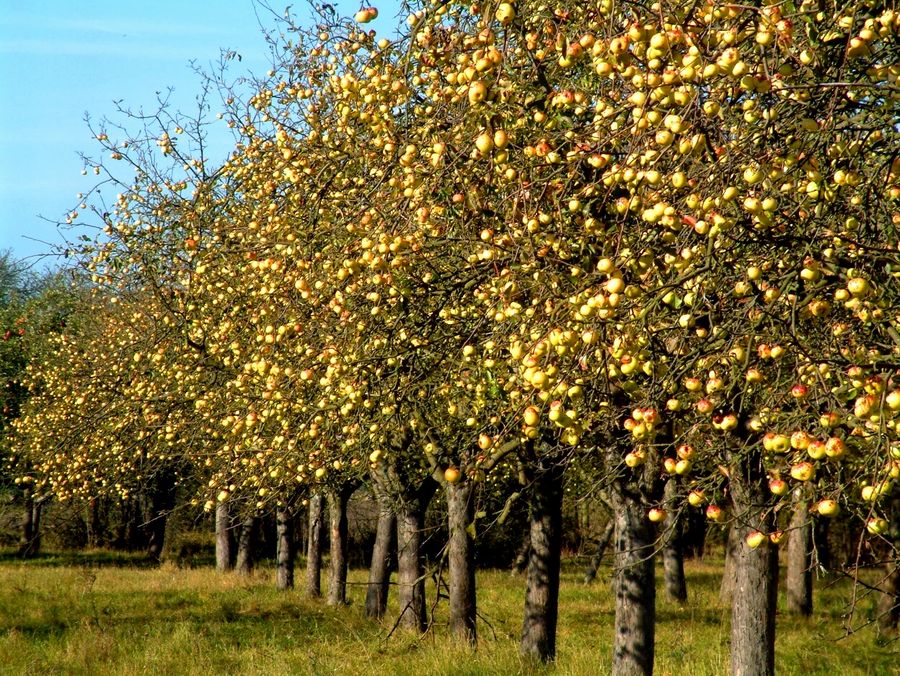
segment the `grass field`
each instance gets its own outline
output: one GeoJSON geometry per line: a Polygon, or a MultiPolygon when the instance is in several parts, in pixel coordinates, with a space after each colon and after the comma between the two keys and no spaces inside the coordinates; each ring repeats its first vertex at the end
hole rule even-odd
{"type": "MultiPolygon", "coordinates": [[[[374,624],[363,617],[365,570],[350,571],[350,607],[337,609],[303,598],[300,592],[276,593],[269,571],[262,570],[250,580],[218,575],[208,568],[134,568],[121,555],[99,554],[46,558],[25,563],[8,558],[0,560],[0,674],[339,674],[514,674],[518,673],[607,674],[612,640],[613,605],[608,583],[608,567],[591,587],[580,584],[580,570],[570,563],[564,571],[561,595],[557,665],[544,667],[522,663],[516,651],[521,615],[523,580],[498,571],[479,572],[480,642],[477,652],[452,646],[445,631],[446,602],[434,609],[436,630],[421,638],[396,633],[388,638],[392,622],[374,624]]],[[[807,621],[779,614],[777,656],[778,674],[835,675],[900,673],[900,640],[879,638],[872,624],[845,638],[844,624],[853,585],[818,580],[816,616],[807,621]]],[[[656,674],[727,674],[730,609],[718,603],[719,564],[708,561],[687,563],[690,600],[683,608],[660,599],[658,610],[656,674]]],[[[856,604],[853,626],[864,625],[874,612],[875,598],[863,596],[856,604]]]]}

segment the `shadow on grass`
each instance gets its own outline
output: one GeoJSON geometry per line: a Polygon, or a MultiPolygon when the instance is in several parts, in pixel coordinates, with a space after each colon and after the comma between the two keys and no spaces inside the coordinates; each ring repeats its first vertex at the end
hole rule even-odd
{"type": "MultiPolygon", "coordinates": [[[[22,556],[16,549],[0,549],[0,565],[9,564],[38,567],[105,567],[147,569],[158,568],[161,562],[140,552],[124,552],[108,550],[78,551],[47,552],[27,557],[22,556]]],[[[215,562],[214,555],[196,555],[188,558],[173,557],[167,560],[181,567],[191,568],[212,567],[215,562]]]]}
{"type": "MultiPolygon", "coordinates": [[[[285,647],[291,647],[300,635],[306,640],[331,640],[340,632],[346,630],[346,619],[338,613],[308,605],[292,593],[278,599],[259,599],[254,596],[255,589],[204,594],[180,591],[166,592],[128,592],[127,606],[123,606],[123,595],[114,593],[92,593],[82,606],[53,605],[45,606],[28,618],[9,616],[4,619],[0,612],[0,635],[19,634],[33,641],[61,641],[90,627],[128,641],[132,637],[144,640],[148,634],[165,634],[177,625],[186,625],[197,638],[213,639],[219,646],[238,648],[257,642],[262,635],[285,647]]],[[[382,630],[380,625],[373,624],[355,630],[374,639],[382,630]]]]}

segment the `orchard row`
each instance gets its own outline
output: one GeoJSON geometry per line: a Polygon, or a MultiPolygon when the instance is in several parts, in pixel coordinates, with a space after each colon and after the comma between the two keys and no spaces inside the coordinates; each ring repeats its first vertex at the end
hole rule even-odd
{"type": "MultiPolygon", "coordinates": [[[[739,523],[744,535],[736,582],[760,594],[735,596],[731,663],[736,673],[772,673],[777,543],[786,524],[779,511],[803,502],[825,519],[843,512],[881,540],[889,533],[890,501],[900,470],[900,164],[897,130],[900,16],[885,3],[861,0],[842,5],[794,0],[757,6],[717,3],[545,3],[522,0],[480,5],[428,2],[412,9],[404,29],[391,41],[362,27],[378,13],[368,7],[346,22],[323,8],[313,30],[281,25],[272,71],[242,88],[211,77],[236,145],[220,167],[204,159],[205,121],[159,111],[130,136],[95,130],[109,159],[90,164],[104,179],[94,196],[104,232],[78,258],[90,280],[82,318],[54,337],[47,357],[29,369],[30,398],[16,425],[22,480],[35,493],[65,499],[111,494],[126,498],[161,476],[198,486],[195,507],[269,510],[371,481],[396,507],[400,548],[416,547],[424,486],[444,485],[449,503],[451,611],[459,635],[475,640],[474,493],[500,491],[518,476],[531,507],[532,564],[521,647],[545,660],[554,657],[561,490],[600,491],[616,509],[618,601],[614,673],[649,673],[653,660],[653,557],[659,535],[687,508],[739,523]],[[102,208],[98,198],[111,185],[121,186],[114,204],[102,208]]],[[[412,627],[424,622],[421,571],[414,565],[400,586],[412,627]]]]}

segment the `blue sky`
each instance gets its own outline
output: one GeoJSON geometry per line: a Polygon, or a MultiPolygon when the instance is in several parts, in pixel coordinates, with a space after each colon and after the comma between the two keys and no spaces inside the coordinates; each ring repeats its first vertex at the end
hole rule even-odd
{"type": "MultiPolygon", "coordinates": [[[[249,0],[229,0],[213,3],[197,0],[139,2],[112,0],[80,2],[48,0],[38,3],[0,0],[0,181],[0,250],[11,249],[18,258],[31,257],[41,267],[54,263],[38,257],[49,249],[47,243],[60,244],[63,240],[55,225],[40,219],[61,220],[65,212],[77,204],[77,194],[90,188],[94,175],[82,176],[79,152],[96,155],[99,150],[84,122],[86,112],[95,122],[105,117],[117,120],[115,100],[130,108],[155,109],[156,94],[173,87],[172,107],[190,111],[201,83],[190,67],[191,60],[204,67],[217,60],[222,48],[236,50],[242,57],[233,74],[262,73],[268,68],[267,49],[259,24],[272,27],[272,17],[249,0]]],[[[376,3],[382,14],[374,25],[382,35],[392,35],[398,1],[376,3]]],[[[347,0],[331,3],[351,15],[361,4],[347,0]]],[[[271,3],[278,12],[284,7],[271,3]]]]}

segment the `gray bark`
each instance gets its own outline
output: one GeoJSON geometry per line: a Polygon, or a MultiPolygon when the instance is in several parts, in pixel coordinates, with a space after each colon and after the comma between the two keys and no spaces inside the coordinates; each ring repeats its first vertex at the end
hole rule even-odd
{"type": "Polygon", "coordinates": [[[425,632],[426,624],[423,570],[420,551],[421,547],[421,534],[424,521],[423,512],[412,506],[402,508],[397,516],[398,570],[398,595],[401,612],[400,625],[416,631],[425,632]]]}
{"type": "Polygon", "coordinates": [[[563,474],[561,466],[541,464],[534,482],[530,516],[530,552],[526,576],[526,595],[523,625],[520,643],[520,651],[524,656],[536,658],[544,662],[554,661],[556,654],[556,633],[557,629],[561,547],[563,474]]]}
{"type": "Polygon", "coordinates": [[[226,572],[233,569],[234,551],[234,538],[231,523],[229,505],[225,502],[221,502],[216,505],[215,512],[215,542],[216,568],[217,572],[226,572]]]}
{"type": "Polygon", "coordinates": [[[238,538],[236,563],[235,570],[238,575],[245,576],[250,576],[255,565],[256,548],[259,524],[259,518],[255,515],[250,515],[245,518],[241,525],[238,538]]]}
{"type": "Polygon", "coordinates": [[[810,519],[809,504],[802,491],[795,499],[789,525],[787,548],[786,589],[787,612],[804,616],[810,616],[813,609],[812,542],[812,524],[810,519]]]}
{"type": "Polygon", "coordinates": [[[281,590],[294,589],[295,552],[296,554],[294,514],[292,509],[287,504],[278,508],[276,512],[276,530],[277,536],[276,559],[276,589],[281,590]]]}
{"type": "Polygon", "coordinates": [[[366,616],[375,619],[381,619],[386,611],[390,582],[390,565],[395,542],[397,524],[396,517],[392,504],[373,472],[373,491],[378,505],[379,513],[376,531],[376,536],[371,559],[365,609],[366,616]]]}
{"type": "Polygon", "coordinates": [[[643,674],[652,674],[654,661],[655,599],[654,549],[655,539],[654,529],[647,518],[644,503],[640,494],[623,486],[615,485],[611,491],[615,511],[616,553],[614,586],[616,599],[615,610],[615,631],[612,672],[613,676],[629,676],[643,674]]]}
{"type": "Polygon", "coordinates": [[[344,486],[328,493],[328,499],[330,526],[330,581],[327,601],[329,605],[343,605],[347,603],[346,593],[348,566],[348,535],[347,504],[350,497],[356,488],[355,484],[351,486],[344,486]]]}
{"type": "Polygon", "coordinates": [[[474,484],[468,481],[457,484],[446,484],[446,494],[448,506],[449,547],[449,586],[450,630],[457,639],[473,645],[477,642],[476,623],[476,614],[477,610],[475,577],[474,540],[469,530],[474,518],[474,484]]]}
{"type": "MultiPolygon", "coordinates": [[[[732,602],[731,673],[735,676],[772,676],[775,672],[775,618],[778,576],[778,548],[767,539],[756,549],[751,548],[741,536],[735,559],[735,585],[732,602]]],[[[754,529],[764,533],[772,532],[775,526],[774,513],[769,504],[766,476],[761,455],[755,448],[743,448],[732,457],[730,464],[730,486],[735,520],[747,531],[754,529]]]]}
{"type": "Polygon", "coordinates": [[[308,511],[308,534],[306,580],[306,597],[315,598],[321,595],[322,542],[324,533],[324,498],[320,495],[314,495],[309,498],[308,511]]]}
{"type": "Polygon", "coordinates": [[[736,561],[739,554],[739,550],[742,540],[741,531],[738,523],[732,521],[727,527],[723,573],[720,588],[720,602],[724,605],[730,605],[733,594],[736,576],[736,561]]]}
{"type": "Polygon", "coordinates": [[[169,471],[163,471],[156,477],[147,497],[147,509],[145,527],[148,539],[147,552],[150,558],[157,561],[162,560],[166,539],[166,531],[169,520],[169,515],[175,506],[176,498],[175,475],[169,471]]]}
{"type": "Polygon", "coordinates": [[[398,580],[398,598],[401,611],[400,625],[417,632],[424,632],[426,627],[424,567],[422,552],[422,537],[425,513],[438,485],[432,477],[428,476],[413,490],[407,484],[403,490],[403,499],[397,514],[398,580]]]}
{"type": "MultiPolygon", "coordinates": [[[[682,509],[673,509],[668,520],[665,524],[664,542],[662,553],[664,572],[664,585],[667,599],[684,604],[687,600],[687,591],[684,567],[684,518],[682,509]]],[[[667,504],[674,505],[678,487],[676,478],[672,477],[666,483],[664,491],[664,497],[667,504]]]]}

